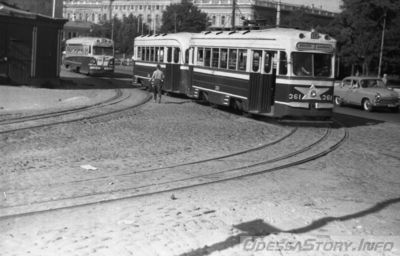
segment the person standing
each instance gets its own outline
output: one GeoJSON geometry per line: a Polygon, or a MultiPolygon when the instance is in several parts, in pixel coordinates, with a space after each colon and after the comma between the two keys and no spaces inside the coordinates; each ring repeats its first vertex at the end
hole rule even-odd
{"type": "Polygon", "coordinates": [[[157,94],[158,96],[158,103],[161,103],[162,90],[162,86],[165,78],[164,74],[161,70],[161,68],[160,64],[157,64],[157,67],[155,71],[153,73],[150,82],[153,83],[153,89],[154,97],[154,101],[157,102],[157,94]]]}

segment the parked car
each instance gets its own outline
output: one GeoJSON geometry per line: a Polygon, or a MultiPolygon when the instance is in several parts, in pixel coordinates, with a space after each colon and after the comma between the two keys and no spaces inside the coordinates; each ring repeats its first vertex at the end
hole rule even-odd
{"type": "Polygon", "coordinates": [[[399,96],[399,101],[400,99],[400,79],[393,79],[390,78],[387,80],[387,84],[386,84],[389,89],[393,89],[396,93],[397,92],[399,96]]]}
{"type": "Polygon", "coordinates": [[[336,105],[341,105],[346,104],[362,106],[363,109],[367,111],[372,111],[377,108],[389,108],[391,111],[396,112],[399,110],[399,96],[396,92],[391,89],[387,88],[382,79],[376,77],[356,76],[351,76],[343,79],[339,84],[335,84],[334,93],[334,101],[336,105]]]}

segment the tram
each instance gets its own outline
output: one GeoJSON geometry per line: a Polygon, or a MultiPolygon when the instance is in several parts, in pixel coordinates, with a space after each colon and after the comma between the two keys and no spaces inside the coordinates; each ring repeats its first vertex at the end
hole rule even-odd
{"type": "Polygon", "coordinates": [[[78,37],[76,38],[72,38],[66,41],[65,57],[63,55],[63,64],[67,69],[75,71],[79,73],[83,73],[89,75],[100,75],[109,74],[114,72],[114,52],[113,48],[114,44],[111,39],[95,37],[78,37]]]}
{"type": "Polygon", "coordinates": [[[202,98],[212,103],[221,105],[232,106],[238,110],[259,115],[279,117],[289,116],[302,117],[331,117],[333,108],[333,94],[336,41],[327,35],[321,34],[314,31],[303,31],[295,29],[281,28],[272,28],[263,30],[204,32],[192,37],[191,46],[194,50],[192,87],[193,95],[198,98],[202,98]]]}
{"type": "Polygon", "coordinates": [[[275,117],[308,117],[331,118],[333,109],[333,91],[335,68],[335,60],[336,40],[327,35],[313,31],[308,31],[286,28],[273,28],[260,30],[216,31],[209,31],[198,33],[182,33],[163,35],[143,36],[135,39],[135,55],[138,60],[135,63],[134,76],[137,81],[144,79],[148,80],[158,61],[165,70],[169,85],[164,90],[171,90],[218,105],[230,106],[238,111],[259,115],[275,117]],[[162,57],[169,47],[174,50],[168,50],[167,58],[162,57]],[[179,56],[174,58],[178,50],[179,56]]]}
{"type": "Polygon", "coordinates": [[[186,32],[170,34],[159,34],[136,37],[134,41],[134,82],[139,83],[148,87],[152,73],[155,69],[158,63],[164,71],[165,79],[163,87],[163,91],[180,94],[188,94],[191,83],[191,76],[189,73],[189,44],[193,34],[186,32]]]}

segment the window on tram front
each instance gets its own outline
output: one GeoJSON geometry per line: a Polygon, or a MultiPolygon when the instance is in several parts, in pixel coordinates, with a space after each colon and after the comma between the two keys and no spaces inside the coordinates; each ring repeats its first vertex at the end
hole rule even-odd
{"type": "Polygon", "coordinates": [[[293,70],[293,74],[297,76],[305,76],[326,77],[330,77],[332,72],[332,68],[331,61],[332,56],[328,54],[307,53],[301,52],[293,52],[292,54],[293,70]]]}

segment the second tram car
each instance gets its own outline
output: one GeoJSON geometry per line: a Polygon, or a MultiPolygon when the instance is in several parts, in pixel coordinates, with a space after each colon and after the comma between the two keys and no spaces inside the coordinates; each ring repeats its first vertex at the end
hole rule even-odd
{"type": "Polygon", "coordinates": [[[333,109],[333,91],[335,68],[335,60],[336,40],[327,35],[316,32],[285,28],[273,28],[261,30],[217,31],[210,31],[199,33],[182,33],[153,36],[143,36],[135,39],[135,57],[134,78],[139,81],[150,78],[151,73],[155,68],[158,61],[164,69],[168,78],[165,90],[184,93],[190,97],[199,98],[214,104],[229,106],[241,111],[261,115],[276,117],[308,117],[331,118],[333,109]]]}
{"type": "Polygon", "coordinates": [[[193,34],[184,32],[183,33],[169,34],[160,34],[136,37],[134,43],[134,82],[149,86],[150,78],[158,63],[160,64],[164,72],[165,78],[163,87],[163,91],[182,94],[186,94],[190,91],[189,88],[191,84],[191,76],[189,73],[189,44],[193,34]]]}
{"type": "Polygon", "coordinates": [[[114,72],[114,57],[113,42],[111,39],[95,37],[78,37],[76,38],[72,38],[66,41],[66,45],[65,54],[64,58],[63,63],[67,69],[73,70],[79,73],[83,73],[89,75],[100,75],[112,73],[114,72]]]}

